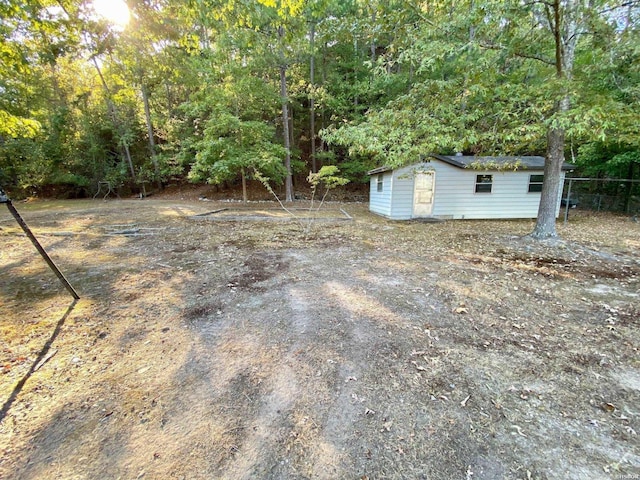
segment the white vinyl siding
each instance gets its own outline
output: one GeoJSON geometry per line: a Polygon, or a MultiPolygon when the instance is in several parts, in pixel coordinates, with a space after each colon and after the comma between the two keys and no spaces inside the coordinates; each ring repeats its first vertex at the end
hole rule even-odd
{"type": "MultiPolygon", "coordinates": [[[[431,162],[438,173],[436,177],[437,191],[434,206],[433,215],[445,218],[463,219],[536,218],[540,200],[540,193],[528,193],[530,171],[483,172],[461,169],[435,160],[431,162]],[[476,175],[489,174],[493,176],[491,195],[474,193],[476,175]]],[[[561,181],[565,180],[563,171],[561,181]]]]}
{"type": "Polygon", "coordinates": [[[512,218],[533,218],[537,216],[540,194],[527,194],[529,178],[529,172],[483,172],[462,169],[440,162],[436,160],[438,172],[437,181],[437,196],[434,203],[433,216],[441,216],[445,218],[464,219],[512,218]],[[492,188],[490,194],[482,193],[475,193],[476,177],[480,175],[492,175],[492,188]]]}
{"type": "Polygon", "coordinates": [[[392,176],[392,172],[391,171],[373,175],[370,181],[370,202],[369,207],[370,211],[385,216],[390,216],[391,212],[391,196],[392,190],[391,186],[392,176]],[[382,191],[377,191],[381,182],[382,187],[382,191]]]}
{"type": "Polygon", "coordinates": [[[413,200],[414,188],[413,167],[407,167],[393,171],[393,185],[392,202],[390,216],[395,219],[410,219],[413,215],[413,200]]]}

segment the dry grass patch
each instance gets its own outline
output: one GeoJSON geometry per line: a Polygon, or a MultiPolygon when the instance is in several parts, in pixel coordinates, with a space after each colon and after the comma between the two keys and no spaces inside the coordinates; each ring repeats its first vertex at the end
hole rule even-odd
{"type": "Polygon", "coordinates": [[[193,222],[192,215],[229,207],[226,203],[154,199],[142,201],[50,202],[17,205],[83,299],[67,313],[71,299],[6,216],[0,218],[0,235],[5,245],[0,258],[0,332],[0,390],[4,407],[0,428],[0,478],[368,478],[565,479],[618,478],[639,473],[640,390],[639,225],[624,217],[573,212],[568,225],[559,225],[562,241],[536,242],[522,237],[533,229],[533,221],[391,222],[368,213],[365,205],[341,204],[353,222],[315,222],[309,230],[291,222],[193,222]],[[47,344],[53,355],[35,371],[32,367],[47,344]]]}

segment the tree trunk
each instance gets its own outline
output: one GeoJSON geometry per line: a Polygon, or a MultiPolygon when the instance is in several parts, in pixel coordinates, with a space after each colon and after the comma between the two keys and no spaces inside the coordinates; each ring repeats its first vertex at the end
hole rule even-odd
{"type": "Polygon", "coordinates": [[[162,188],[161,175],[157,157],[154,136],[154,131],[150,111],[148,90],[143,81],[141,87],[145,117],[149,140],[149,147],[157,183],[159,188],[162,188]]]}
{"type": "MultiPolygon", "coordinates": [[[[370,46],[370,52],[371,56],[370,57],[372,65],[372,66],[375,65],[376,60],[376,56],[377,46],[375,40],[375,36],[372,36],[372,38],[370,46]]],[[[372,25],[376,25],[376,20],[377,22],[375,7],[374,5],[374,9],[371,16],[372,24],[372,25]]]]}
{"type": "MultiPolygon", "coordinates": [[[[327,44],[326,41],[323,45],[322,53],[321,72],[321,85],[323,88],[326,86],[327,78],[327,44]]],[[[320,128],[323,131],[326,126],[326,113],[325,102],[323,102],[321,107],[320,118],[321,121],[320,128]]],[[[320,137],[320,151],[324,152],[326,147],[324,137],[320,137]]]]}
{"type": "Polygon", "coordinates": [[[299,143],[296,142],[294,124],[294,118],[295,112],[294,105],[288,105],[289,121],[290,146],[290,148],[299,147],[299,143]]]}
{"type": "MultiPolygon", "coordinates": [[[[284,165],[286,170],[285,189],[285,202],[293,202],[293,185],[291,163],[291,146],[289,126],[289,113],[287,91],[286,72],[287,68],[284,57],[284,53],[283,51],[280,68],[280,80],[282,107],[283,134],[285,147],[285,158],[284,165]]],[[[281,40],[284,36],[284,27],[279,27],[278,33],[281,40]]]]}
{"type": "MultiPolygon", "coordinates": [[[[357,37],[354,40],[354,62],[353,73],[354,77],[353,84],[357,86],[358,78],[357,66],[358,64],[358,46],[357,37]]],[[[355,93],[354,100],[354,106],[357,111],[359,105],[358,88],[354,89],[355,93]]]]}
{"type": "Polygon", "coordinates": [[[564,161],[565,133],[563,128],[549,130],[547,138],[547,152],[544,171],[544,179],[535,229],[531,234],[531,237],[538,239],[552,238],[557,237],[556,224],[556,216],[559,192],[562,187],[560,183],[562,165],[564,161]]]}
{"type": "MultiPolygon", "coordinates": [[[[558,236],[556,229],[556,214],[558,198],[563,187],[560,182],[565,146],[565,129],[561,124],[564,115],[571,107],[571,100],[569,94],[569,87],[564,84],[560,99],[556,106],[555,111],[557,118],[553,120],[547,133],[547,154],[545,162],[544,178],[536,225],[530,236],[537,239],[552,238],[558,236]]],[[[556,78],[570,82],[572,78],[578,34],[578,21],[580,14],[580,2],[576,0],[568,0],[564,2],[560,0],[555,0],[546,4],[550,9],[549,24],[555,45],[555,62],[556,78]]]]}
{"type": "Polygon", "coordinates": [[[317,173],[316,152],[315,113],[315,56],[315,22],[311,22],[310,33],[310,46],[311,50],[310,65],[310,84],[311,88],[310,103],[310,128],[311,150],[311,168],[313,173],[317,173]]]}
{"type": "Polygon", "coordinates": [[[246,173],[244,168],[242,168],[241,171],[242,188],[243,196],[243,202],[246,203],[248,202],[247,185],[246,177],[246,173]]]}
{"type": "Polygon", "coordinates": [[[129,166],[131,176],[134,182],[136,181],[136,177],[135,170],[133,165],[132,158],[130,153],[129,146],[126,142],[123,143],[123,147],[125,154],[125,156],[129,166]]]}
{"type": "MultiPolygon", "coordinates": [[[[92,60],[100,79],[106,95],[107,107],[108,112],[119,135],[123,135],[123,128],[119,120],[115,105],[111,98],[111,93],[97,61],[93,55],[92,60]]],[[[132,180],[136,182],[135,170],[130,153],[128,144],[123,142],[124,155],[129,167],[132,180]]]]}
{"type": "Polygon", "coordinates": [[[282,100],[283,134],[285,146],[285,160],[284,165],[286,170],[285,189],[285,201],[289,202],[293,202],[293,188],[291,164],[291,150],[289,126],[289,119],[286,78],[286,66],[282,65],[280,67],[281,92],[282,100]]]}

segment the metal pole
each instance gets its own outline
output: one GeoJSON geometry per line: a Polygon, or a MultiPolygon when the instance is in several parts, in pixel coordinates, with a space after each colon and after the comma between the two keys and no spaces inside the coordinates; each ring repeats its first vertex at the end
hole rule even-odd
{"type": "Polygon", "coordinates": [[[569,179],[568,191],[567,196],[565,202],[565,210],[564,221],[564,225],[566,225],[568,221],[568,214],[570,206],[571,191],[572,183],[572,179],[569,179]]]}
{"type": "Polygon", "coordinates": [[[2,189],[0,189],[0,203],[5,203],[7,207],[20,226],[43,258],[75,300],[81,299],[79,295],[67,280],[40,244],[20,215],[2,189]]]}

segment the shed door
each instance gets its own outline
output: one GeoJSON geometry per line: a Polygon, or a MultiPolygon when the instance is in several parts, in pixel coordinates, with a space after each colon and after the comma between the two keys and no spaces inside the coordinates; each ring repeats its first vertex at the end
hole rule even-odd
{"type": "Polygon", "coordinates": [[[435,172],[431,171],[417,172],[414,179],[414,193],[413,216],[416,217],[423,217],[432,215],[434,195],[434,184],[435,172]]]}

